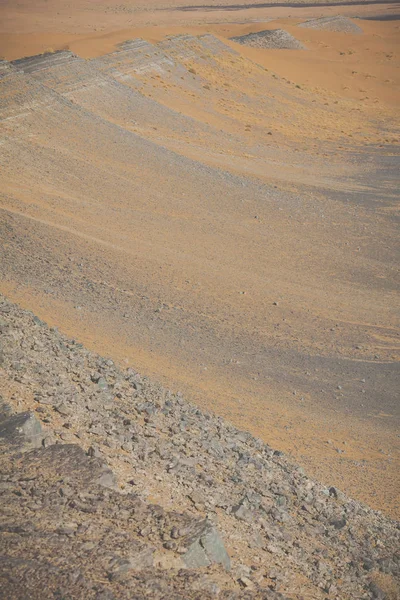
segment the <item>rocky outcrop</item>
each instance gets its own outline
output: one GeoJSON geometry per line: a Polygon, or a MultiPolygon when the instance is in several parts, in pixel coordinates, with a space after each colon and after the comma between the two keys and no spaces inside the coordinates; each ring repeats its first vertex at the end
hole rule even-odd
{"type": "Polygon", "coordinates": [[[277,29],[273,30],[266,30],[241,36],[233,37],[230,39],[240,44],[256,48],[273,49],[305,49],[305,46],[289,33],[282,29],[277,29]]]}
{"type": "Polygon", "coordinates": [[[63,65],[67,65],[76,60],[79,61],[79,58],[70,51],[64,50],[54,52],[49,52],[37,55],[26,57],[13,61],[14,67],[21,70],[26,73],[34,73],[42,70],[46,70],[55,67],[59,67],[63,65]]]}
{"type": "Polygon", "coordinates": [[[0,561],[0,589],[7,590],[7,598],[135,598],[279,598],[281,593],[291,598],[345,599],[386,597],[383,588],[395,590],[399,576],[399,528],[395,522],[344,495],[339,489],[314,482],[284,456],[256,438],[185,401],[181,395],[169,392],[131,369],[119,370],[112,360],[95,355],[3,298],[0,303],[2,359],[1,372],[3,402],[1,431],[0,488],[3,513],[0,523],[2,557],[0,561]],[[37,447],[26,452],[28,439],[37,447]]]}
{"type": "Polygon", "coordinates": [[[186,65],[195,63],[208,65],[208,66],[216,64],[214,59],[222,56],[237,57],[236,52],[213,35],[207,34],[196,36],[188,34],[181,34],[168,37],[161,41],[158,45],[167,55],[173,57],[174,60],[186,65]]]}
{"type": "MultiPolygon", "coordinates": [[[[26,79],[35,81],[77,105],[107,120],[121,125],[136,132],[150,136],[156,131],[158,137],[172,129],[177,131],[187,128],[193,129],[193,137],[196,138],[196,131],[191,120],[149,98],[144,97],[137,88],[140,87],[138,79],[127,74],[121,77],[111,67],[114,54],[91,61],[81,58],[69,51],[60,51],[19,59],[10,63],[11,68],[27,75],[26,79]]],[[[130,48],[133,56],[142,65],[136,53],[137,49],[133,41],[125,43],[126,50],[118,53],[125,57],[130,48]]],[[[122,61],[117,60],[119,67],[123,69],[122,61]]],[[[205,127],[204,133],[211,134],[205,127]]]]}
{"type": "Polygon", "coordinates": [[[168,56],[159,48],[140,38],[128,40],[119,44],[115,52],[97,58],[92,61],[99,69],[112,75],[124,82],[132,76],[148,74],[161,73],[178,70],[178,74],[184,74],[184,69],[175,63],[172,58],[168,56]]]}
{"type": "Polygon", "coordinates": [[[346,17],[338,15],[336,16],[323,17],[309,20],[300,24],[300,27],[323,30],[346,33],[353,33],[358,34],[363,33],[361,28],[357,25],[350,19],[346,17]]]}

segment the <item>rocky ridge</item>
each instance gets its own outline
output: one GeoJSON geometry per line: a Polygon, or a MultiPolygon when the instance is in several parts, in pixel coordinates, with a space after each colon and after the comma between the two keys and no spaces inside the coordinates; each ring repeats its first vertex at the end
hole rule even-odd
{"type": "Polygon", "coordinates": [[[7,598],[71,597],[78,598],[282,598],[395,598],[399,573],[399,529],[396,523],[336,490],[311,480],[283,454],[210,413],[206,413],[129,368],[121,371],[110,359],[99,357],[2,297],[0,301],[0,358],[2,403],[0,433],[0,491],[2,495],[0,588],[7,598]]]}
{"type": "Polygon", "coordinates": [[[273,30],[266,30],[241,36],[231,37],[232,41],[248,46],[257,48],[274,49],[305,49],[304,45],[288,32],[282,29],[277,29],[273,30]]]}
{"type": "MultiPolygon", "coordinates": [[[[28,79],[35,80],[38,84],[43,85],[77,105],[92,112],[106,120],[121,125],[127,129],[139,134],[158,139],[171,137],[171,132],[180,133],[190,132],[191,140],[200,144],[202,136],[209,138],[213,135],[212,130],[184,116],[141,94],[138,90],[139,80],[127,75],[124,81],[113,70],[107,71],[99,60],[90,61],[82,59],[71,52],[64,50],[16,60],[10,64],[10,68],[27,75],[28,79]]],[[[139,50],[125,42],[124,49],[129,48],[135,55],[139,50]]]]}

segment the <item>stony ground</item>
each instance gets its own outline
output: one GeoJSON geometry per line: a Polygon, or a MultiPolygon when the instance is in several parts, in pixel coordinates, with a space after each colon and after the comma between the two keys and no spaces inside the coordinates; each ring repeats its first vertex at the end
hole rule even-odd
{"type": "Polygon", "coordinates": [[[2,408],[0,431],[1,548],[0,570],[2,598],[237,598],[396,599],[399,570],[399,524],[345,496],[339,489],[314,482],[283,455],[247,433],[187,402],[181,395],[171,393],[130,368],[123,372],[111,360],[92,353],[1,296],[0,305],[0,356],[2,408]]]}

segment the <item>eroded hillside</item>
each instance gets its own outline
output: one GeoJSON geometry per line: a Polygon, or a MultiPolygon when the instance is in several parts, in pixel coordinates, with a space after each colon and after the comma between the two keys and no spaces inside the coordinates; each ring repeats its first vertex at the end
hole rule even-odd
{"type": "MultiPolygon", "coordinates": [[[[213,407],[218,413],[295,456],[313,474],[390,513],[397,514],[397,418],[398,350],[396,211],[397,128],[395,106],[387,97],[384,79],[376,81],[376,98],[352,88],[344,91],[317,85],[319,49],[328,34],[325,58],[343,53],[344,74],[363,43],[378,51],[373,33],[330,33],[301,28],[292,22],[287,28],[308,50],[255,50],[231,42],[239,27],[229,27],[225,37],[183,32],[150,42],[142,38],[129,39],[103,55],[84,59],[68,49],[1,64],[0,90],[2,183],[1,200],[1,290],[49,322],[93,348],[187,392],[201,407],[213,407]],[[308,85],[284,74],[283,56],[261,52],[288,52],[298,67],[314,56],[316,71],[308,85]],[[276,70],[268,63],[276,56],[276,70]]],[[[382,47],[382,79],[388,72],[390,40],[382,47]]],[[[369,80],[378,76],[372,64],[369,80]]]]}

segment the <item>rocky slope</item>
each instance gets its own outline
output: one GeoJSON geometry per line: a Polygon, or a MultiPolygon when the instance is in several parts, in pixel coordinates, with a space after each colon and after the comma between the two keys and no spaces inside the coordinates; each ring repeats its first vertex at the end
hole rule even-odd
{"type": "Polygon", "coordinates": [[[345,496],[337,489],[314,482],[279,452],[214,415],[200,411],[181,396],[160,387],[131,369],[121,370],[110,360],[93,354],[1,296],[0,305],[0,362],[2,406],[0,431],[1,523],[0,597],[5,598],[251,598],[395,598],[399,573],[399,529],[396,523],[345,496]]]}

